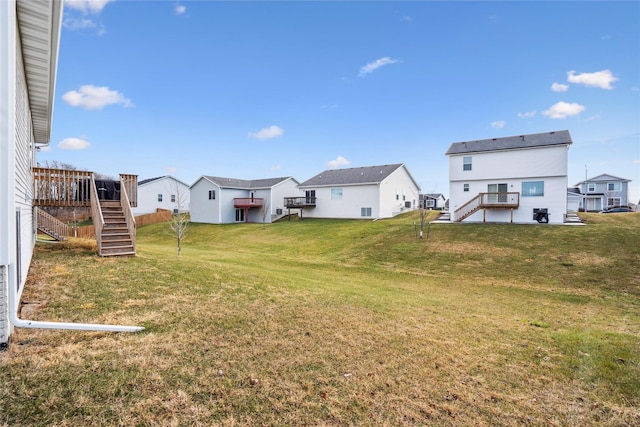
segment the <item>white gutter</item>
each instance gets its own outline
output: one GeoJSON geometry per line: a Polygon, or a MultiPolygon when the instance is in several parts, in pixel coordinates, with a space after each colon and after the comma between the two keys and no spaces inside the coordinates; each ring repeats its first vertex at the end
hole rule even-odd
{"type": "MultiPolygon", "coordinates": [[[[92,324],[74,323],[56,322],[36,321],[19,319],[18,314],[19,298],[16,287],[9,284],[9,293],[8,297],[9,307],[9,317],[10,323],[16,327],[46,329],[71,330],[101,331],[118,332],[136,332],[144,330],[144,327],[136,326],[125,326],[101,324],[92,324]]],[[[0,283],[8,283],[8,265],[1,269],[3,276],[0,281],[0,283]]]]}

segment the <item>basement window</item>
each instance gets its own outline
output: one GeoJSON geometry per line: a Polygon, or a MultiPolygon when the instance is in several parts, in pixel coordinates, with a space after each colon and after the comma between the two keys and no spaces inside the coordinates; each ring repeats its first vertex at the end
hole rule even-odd
{"type": "Polygon", "coordinates": [[[372,208],[370,207],[362,207],[361,210],[361,216],[364,217],[371,217],[372,215],[372,208]]]}

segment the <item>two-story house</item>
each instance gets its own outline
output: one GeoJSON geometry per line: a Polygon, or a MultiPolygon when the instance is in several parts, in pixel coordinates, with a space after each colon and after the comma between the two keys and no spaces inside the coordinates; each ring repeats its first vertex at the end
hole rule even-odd
{"type": "Polygon", "coordinates": [[[575,185],[581,195],[580,209],[586,211],[599,211],[616,206],[626,206],[629,204],[628,193],[628,183],[632,181],[630,180],[606,174],[602,174],[580,182],[575,185]]]}
{"type": "Polygon", "coordinates": [[[450,193],[449,204],[451,222],[465,222],[563,223],[567,213],[568,149],[572,142],[571,136],[567,130],[452,143],[446,154],[449,159],[449,171],[450,193]]]}

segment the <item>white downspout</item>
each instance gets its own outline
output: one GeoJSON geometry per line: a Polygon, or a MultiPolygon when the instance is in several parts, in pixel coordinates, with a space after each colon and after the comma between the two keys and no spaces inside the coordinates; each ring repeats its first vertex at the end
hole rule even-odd
{"type": "Polygon", "coordinates": [[[10,323],[16,327],[29,328],[49,329],[70,330],[103,331],[118,332],[136,332],[144,330],[144,327],[136,326],[126,326],[99,324],[68,323],[25,320],[18,318],[19,297],[17,293],[17,288],[8,282],[8,266],[3,266],[2,271],[2,276],[0,283],[7,283],[9,290],[8,300],[9,306],[9,317],[10,323]]]}

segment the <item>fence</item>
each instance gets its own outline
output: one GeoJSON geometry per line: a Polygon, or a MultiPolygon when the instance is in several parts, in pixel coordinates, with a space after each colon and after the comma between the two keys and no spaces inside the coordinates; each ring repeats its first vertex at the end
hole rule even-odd
{"type": "MultiPolygon", "coordinates": [[[[162,209],[158,209],[158,212],[149,214],[140,215],[135,217],[136,227],[170,221],[172,217],[172,211],[162,209]]],[[[95,239],[95,227],[92,225],[88,225],[84,226],[79,226],[75,228],[75,238],[95,239]]],[[[70,225],[70,235],[74,237],[74,227],[70,225]]]]}

